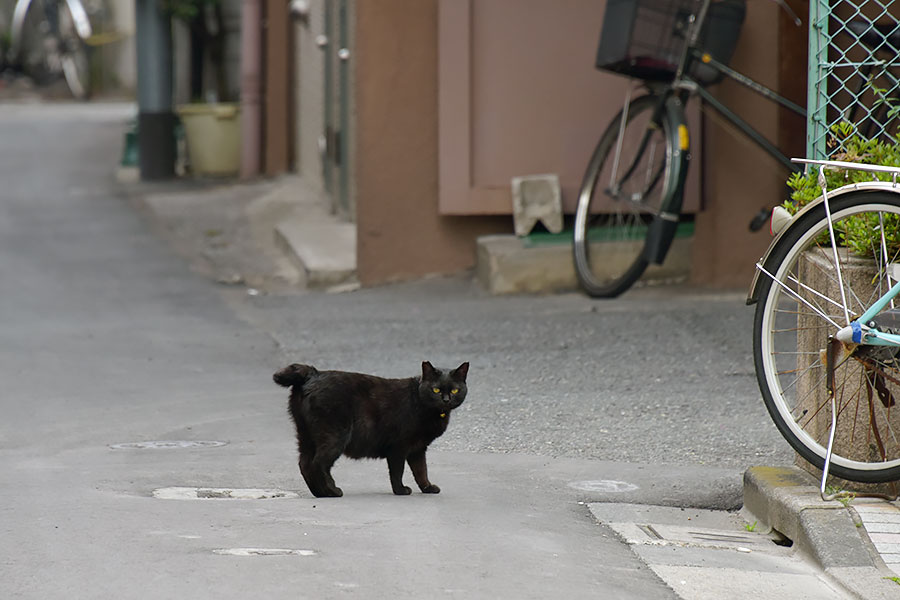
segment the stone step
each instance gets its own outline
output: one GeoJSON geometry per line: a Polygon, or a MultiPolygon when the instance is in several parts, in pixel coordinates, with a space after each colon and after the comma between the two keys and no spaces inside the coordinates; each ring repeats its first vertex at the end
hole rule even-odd
{"type": "Polygon", "coordinates": [[[307,286],[313,288],[320,288],[356,283],[356,225],[333,218],[325,218],[321,216],[314,218],[306,218],[302,215],[293,215],[278,223],[274,232],[276,243],[296,265],[305,273],[307,286]]]}

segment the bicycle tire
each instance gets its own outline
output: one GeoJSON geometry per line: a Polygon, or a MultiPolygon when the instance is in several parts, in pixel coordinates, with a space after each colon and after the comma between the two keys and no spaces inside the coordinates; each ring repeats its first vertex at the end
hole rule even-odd
{"type": "Polygon", "coordinates": [[[61,1],[57,4],[59,9],[57,38],[60,50],[60,58],[62,74],[73,97],[79,100],[88,100],[92,93],[90,56],[89,47],[81,37],[75,24],[75,17],[68,2],[61,1]]]}
{"type": "Polygon", "coordinates": [[[608,189],[598,189],[609,179],[605,170],[613,168],[624,109],[617,114],[600,138],[589,162],[581,185],[576,209],[573,239],[573,255],[576,274],[581,287],[589,296],[601,298],[616,297],[631,287],[643,274],[649,263],[644,250],[651,221],[663,210],[671,210],[676,190],[680,193],[682,161],[676,159],[676,139],[678,128],[684,121],[681,115],[674,115],[667,104],[654,124],[653,114],[661,101],[658,95],[647,94],[632,101],[629,106],[618,163],[618,171],[623,173],[623,166],[648,161],[634,172],[644,174],[643,179],[624,180],[624,185],[645,185],[649,181],[656,181],[651,188],[652,195],[642,196],[637,204],[622,197],[628,194],[628,189],[613,198],[608,189]],[[649,142],[641,146],[640,141],[648,127],[652,130],[649,142]],[[602,259],[591,262],[591,253],[602,254],[602,259]],[[661,145],[664,150],[660,155],[655,152],[661,145]]]}
{"type": "MultiPolygon", "coordinates": [[[[852,320],[890,287],[884,264],[897,261],[900,249],[895,242],[873,245],[875,260],[864,261],[841,248],[836,261],[831,247],[825,205],[821,204],[800,216],[776,243],[763,266],[754,321],[753,350],[757,378],[765,406],[782,436],[803,459],[822,470],[831,428],[831,401],[826,388],[827,372],[824,355],[829,336],[846,324],[845,304],[852,320]],[[843,277],[846,303],[842,299],[834,266],[836,262],[843,277]]],[[[900,396],[900,350],[881,346],[843,345],[833,363],[834,399],[838,408],[835,439],[829,473],[843,479],[867,483],[900,480],[900,405],[890,408],[900,396]]],[[[885,225],[900,226],[900,196],[887,192],[870,191],[848,193],[829,200],[835,234],[840,239],[855,228],[871,227],[873,232],[885,231],[885,225]]]]}
{"type": "Polygon", "coordinates": [[[53,81],[54,75],[47,59],[45,38],[47,29],[46,8],[42,0],[32,0],[26,3],[17,3],[13,24],[12,38],[13,42],[13,59],[21,72],[32,79],[37,85],[47,85],[53,81]]]}

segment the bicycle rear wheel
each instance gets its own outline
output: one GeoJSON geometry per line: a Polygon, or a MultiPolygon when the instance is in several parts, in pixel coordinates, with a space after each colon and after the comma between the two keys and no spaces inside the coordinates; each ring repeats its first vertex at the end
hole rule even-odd
{"type": "Polygon", "coordinates": [[[649,262],[644,255],[644,246],[652,221],[671,200],[675,189],[673,170],[681,168],[681,163],[675,160],[674,124],[664,108],[656,114],[661,98],[650,93],[634,100],[627,107],[627,114],[623,125],[623,110],[615,117],[599,140],[586,170],[580,190],[575,218],[573,249],[576,274],[583,289],[592,297],[615,297],[629,288],[644,272],[649,262]]]}
{"type": "MultiPolygon", "coordinates": [[[[806,460],[821,470],[824,464],[832,418],[831,399],[827,390],[828,373],[826,356],[830,336],[848,323],[844,308],[853,320],[891,287],[886,265],[900,260],[900,237],[895,233],[900,225],[900,196],[894,193],[871,192],[849,192],[830,201],[835,236],[843,247],[850,237],[869,241],[854,248],[840,247],[835,261],[824,203],[808,211],[779,240],[763,266],[754,323],[754,358],[759,386],[769,413],[784,438],[806,460]],[[838,271],[843,282],[843,296],[838,281],[838,271]],[[861,251],[872,256],[864,258],[857,253],[861,251]]],[[[842,346],[834,354],[832,371],[837,420],[830,473],[848,480],[873,483],[900,479],[900,406],[894,406],[900,398],[900,348],[854,344],[836,344],[842,346]]]]}

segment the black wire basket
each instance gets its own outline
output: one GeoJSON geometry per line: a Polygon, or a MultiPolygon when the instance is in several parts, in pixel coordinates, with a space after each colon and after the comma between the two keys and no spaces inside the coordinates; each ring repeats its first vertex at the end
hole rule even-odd
{"type": "MultiPolygon", "coordinates": [[[[608,0],[599,45],[596,64],[597,68],[643,80],[656,81],[672,81],[687,40],[691,17],[699,12],[702,0],[608,0]]],[[[745,14],[745,0],[719,0],[711,3],[696,47],[719,62],[727,65],[733,55],[745,14]]],[[[707,65],[694,61],[689,72],[694,79],[705,85],[715,83],[721,76],[718,71],[707,65]]]]}

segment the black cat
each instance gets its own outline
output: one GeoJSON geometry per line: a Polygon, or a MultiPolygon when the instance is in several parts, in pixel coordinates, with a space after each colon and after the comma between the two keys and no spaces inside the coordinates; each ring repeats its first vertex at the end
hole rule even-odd
{"type": "Polygon", "coordinates": [[[396,495],[409,495],[412,489],[403,485],[404,462],[408,462],[416,482],[423,493],[440,493],[440,488],[429,481],[425,456],[428,445],[446,431],[451,411],[461,405],[467,394],[466,381],[468,362],[452,370],[437,369],[427,361],[422,363],[422,377],[388,379],[370,375],[337,371],[319,371],[312,366],[293,364],[275,373],[273,379],[279,385],[292,388],[288,407],[297,431],[300,471],[310,490],[317,497],[340,497],[344,493],[335,484],[330,472],[332,465],[343,454],[352,458],[387,458],[392,489],[396,495]]]}

